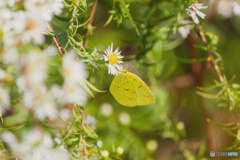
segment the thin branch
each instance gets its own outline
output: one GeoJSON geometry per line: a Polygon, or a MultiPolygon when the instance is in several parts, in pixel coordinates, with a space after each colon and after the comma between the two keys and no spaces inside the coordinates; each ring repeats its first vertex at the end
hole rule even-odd
{"type": "MultiPolygon", "coordinates": [[[[55,35],[51,34],[53,40],[61,56],[63,56],[65,50],[63,46],[62,48],[62,45],[61,45],[59,40],[57,36],[58,35],[55,35]]],[[[46,22],[49,31],[54,32],[53,28],[47,23],[46,22]]]]}
{"type": "MultiPolygon", "coordinates": [[[[224,88],[226,93],[229,97],[230,98],[231,98],[230,91],[230,90],[226,84],[222,75],[217,64],[216,63],[216,62],[212,55],[208,50],[207,52],[208,54],[211,59],[210,58],[210,63],[212,67],[213,67],[216,72],[219,79],[224,88]]],[[[205,37],[202,31],[202,29],[200,25],[198,27],[198,32],[201,40],[205,46],[207,46],[207,42],[205,37]]],[[[235,106],[235,104],[236,103],[232,102],[232,107],[233,105],[234,112],[238,120],[240,120],[240,117],[238,112],[235,106]]]]}
{"type": "MultiPolygon", "coordinates": [[[[92,25],[93,20],[96,9],[97,4],[98,0],[95,0],[94,5],[93,3],[93,7],[91,13],[91,17],[89,21],[88,25],[92,25]]],[[[86,38],[83,44],[83,47],[86,48],[87,46],[87,39],[89,35],[89,30],[87,30],[86,34],[86,38]]]]}

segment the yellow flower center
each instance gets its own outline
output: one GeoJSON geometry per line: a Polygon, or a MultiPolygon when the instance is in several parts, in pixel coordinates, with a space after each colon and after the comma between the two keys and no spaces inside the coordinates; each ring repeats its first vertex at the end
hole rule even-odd
{"type": "Polygon", "coordinates": [[[113,65],[117,64],[119,60],[118,59],[117,55],[113,53],[109,56],[109,61],[111,65],[113,65]]]}

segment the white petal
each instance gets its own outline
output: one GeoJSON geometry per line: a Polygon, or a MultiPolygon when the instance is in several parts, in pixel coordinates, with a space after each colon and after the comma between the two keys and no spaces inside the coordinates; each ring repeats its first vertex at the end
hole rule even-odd
{"type": "Polygon", "coordinates": [[[104,61],[108,61],[108,56],[103,55],[104,57],[104,61]]]}

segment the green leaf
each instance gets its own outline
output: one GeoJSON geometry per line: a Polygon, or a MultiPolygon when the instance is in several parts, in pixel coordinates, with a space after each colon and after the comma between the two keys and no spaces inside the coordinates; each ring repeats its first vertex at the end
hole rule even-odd
{"type": "Polygon", "coordinates": [[[216,99],[218,97],[216,95],[212,95],[208,94],[198,91],[195,93],[198,94],[200,96],[204,97],[205,98],[212,99],[216,99]]]}
{"type": "Polygon", "coordinates": [[[137,27],[134,22],[128,9],[126,5],[124,0],[120,0],[120,2],[122,6],[125,10],[130,21],[135,29],[138,36],[140,35],[137,27]]]}
{"type": "Polygon", "coordinates": [[[90,81],[85,80],[85,82],[84,80],[85,84],[93,90],[97,92],[108,92],[106,91],[102,91],[98,89],[89,82],[90,81]]]}
{"type": "Polygon", "coordinates": [[[85,123],[84,122],[84,126],[82,126],[83,129],[88,136],[94,139],[98,139],[98,135],[85,123]]]}
{"type": "Polygon", "coordinates": [[[220,127],[231,127],[235,125],[235,123],[221,124],[211,121],[213,120],[207,119],[207,123],[208,122],[215,126],[220,127]]]}

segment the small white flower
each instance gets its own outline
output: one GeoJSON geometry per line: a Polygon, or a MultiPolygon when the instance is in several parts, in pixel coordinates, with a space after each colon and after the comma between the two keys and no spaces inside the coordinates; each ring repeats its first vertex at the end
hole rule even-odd
{"type": "Polygon", "coordinates": [[[47,91],[46,87],[40,85],[35,87],[30,90],[24,92],[23,101],[24,105],[28,108],[32,108],[34,111],[36,116],[39,120],[43,120],[48,117],[48,118],[52,120],[56,118],[58,113],[57,106],[55,102],[55,100],[52,94],[51,94],[52,92],[47,91]]]}
{"type": "Polygon", "coordinates": [[[94,125],[97,121],[97,120],[94,116],[90,115],[88,115],[85,120],[85,122],[89,125],[94,125]]]}
{"type": "Polygon", "coordinates": [[[33,40],[34,43],[37,44],[42,44],[44,41],[44,35],[41,33],[46,30],[47,30],[47,27],[44,21],[45,20],[42,20],[39,13],[33,13],[29,11],[23,12],[25,11],[21,11],[17,12],[14,12],[13,18],[9,26],[13,28],[15,33],[18,33],[18,38],[17,40],[24,43],[24,44],[29,43],[33,40]]]}
{"type": "Polygon", "coordinates": [[[150,140],[146,143],[146,147],[148,151],[153,152],[158,148],[158,144],[156,140],[150,140]]]}
{"type": "Polygon", "coordinates": [[[194,26],[187,24],[191,22],[187,21],[182,21],[179,23],[183,25],[184,26],[180,26],[178,29],[178,31],[183,38],[187,38],[188,35],[193,27],[194,26]]]}
{"type": "Polygon", "coordinates": [[[84,63],[76,59],[76,55],[75,55],[74,51],[70,51],[69,53],[64,55],[63,57],[62,64],[62,74],[66,83],[79,83],[87,79],[88,75],[86,71],[86,68],[84,63]]]}
{"type": "Polygon", "coordinates": [[[59,148],[55,149],[51,147],[53,147],[53,141],[50,135],[43,133],[40,131],[35,129],[25,133],[22,137],[21,143],[17,141],[16,137],[13,133],[9,132],[4,132],[2,136],[3,140],[8,144],[12,152],[17,159],[32,160],[70,160],[70,156],[65,148],[59,148]]]}
{"type": "Polygon", "coordinates": [[[97,146],[101,148],[103,144],[103,141],[99,140],[97,142],[97,146]]]}
{"type": "Polygon", "coordinates": [[[112,106],[111,104],[107,103],[103,103],[100,108],[101,112],[104,116],[108,116],[112,114],[113,111],[112,106]]]}
{"type": "Polygon", "coordinates": [[[62,148],[58,148],[51,151],[51,159],[49,156],[49,160],[70,160],[71,159],[69,154],[66,149],[62,148]]]}
{"type": "Polygon", "coordinates": [[[44,81],[47,75],[47,71],[46,73],[47,67],[47,62],[48,58],[46,54],[44,53],[40,53],[34,52],[26,55],[22,55],[21,59],[20,60],[20,65],[18,66],[22,71],[23,73],[16,81],[18,87],[20,92],[22,92],[31,89],[31,87],[36,86],[34,85],[40,84],[44,81]]]}
{"type": "Polygon", "coordinates": [[[120,146],[120,147],[117,148],[117,152],[120,156],[121,155],[124,153],[124,148],[120,146]]]}
{"type": "Polygon", "coordinates": [[[227,18],[232,16],[233,3],[232,0],[219,0],[217,1],[215,0],[213,4],[211,5],[215,7],[216,7],[216,3],[217,5],[217,13],[227,18]]]}
{"type": "Polygon", "coordinates": [[[233,11],[234,15],[239,16],[240,16],[240,6],[238,2],[234,1],[232,3],[233,11]]]}
{"type": "Polygon", "coordinates": [[[66,103],[70,103],[77,104],[81,106],[84,106],[87,102],[87,94],[86,92],[80,85],[72,83],[64,83],[63,88],[65,97],[64,95],[64,102],[66,103]]]}
{"type": "Polygon", "coordinates": [[[194,23],[199,24],[199,20],[197,16],[197,15],[203,19],[204,19],[206,15],[200,11],[198,10],[202,9],[206,9],[207,7],[208,6],[203,6],[203,4],[199,4],[195,3],[191,5],[186,10],[189,15],[190,16],[191,16],[194,22],[194,23]]]}
{"type": "Polygon", "coordinates": [[[0,56],[0,60],[5,63],[8,64],[14,64],[14,63],[16,64],[19,59],[18,60],[19,56],[19,55],[15,47],[13,45],[12,47],[6,48],[3,49],[1,54],[0,56]]]}
{"type": "Polygon", "coordinates": [[[71,112],[67,109],[62,109],[60,112],[60,117],[63,121],[67,121],[71,116],[71,112]]]}
{"type": "Polygon", "coordinates": [[[121,66],[123,56],[119,55],[121,54],[121,51],[119,51],[119,47],[118,49],[117,47],[113,53],[113,44],[112,42],[110,47],[109,45],[108,48],[104,51],[106,55],[104,55],[104,59],[105,61],[109,61],[108,68],[108,74],[117,75],[118,71],[122,70],[123,68],[122,64],[121,66]]]}
{"type": "Polygon", "coordinates": [[[63,4],[63,0],[48,0],[48,4],[49,2],[48,7],[49,5],[50,9],[54,14],[59,15],[61,13],[64,6],[63,4]]]}
{"type": "Polygon", "coordinates": [[[10,108],[10,102],[9,104],[10,99],[9,94],[6,90],[3,89],[3,87],[0,87],[0,112],[4,114],[9,108],[10,110],[9,106],[10,108]]]}
{"type": "Polygon", "coordinates": [[[97,121],[97,120],[94,116],[88,115],[85,120],[86,125],[87,123],[94,131],[96,129],[95,124],[97,121]]]}
{"type": "Polygon", "coordinates": [[[52,17],[52,13],[50,8],[48,4],[48,0],[25,0],[24,3],[24,5],[26,9],[26,11],[32,14],[34,14],[39,17],[43,20],[47,21],[51,21],[52,17]]]}
{"type": "Polygon", "coordinates": [[[128,113],[124,112],[120,113],[118,118],[121,124],[125,125],[129,125],[131,123],[131,119],[128,113]]]}
{"type": "Polygon", "coordinates": [[[102,157],[106,158],[109,157],[109,152],[106,150],[105,150],[101,151],[101,153],[102,157]]]}

